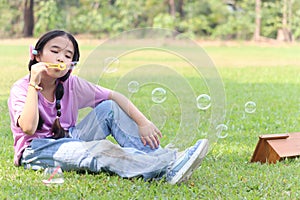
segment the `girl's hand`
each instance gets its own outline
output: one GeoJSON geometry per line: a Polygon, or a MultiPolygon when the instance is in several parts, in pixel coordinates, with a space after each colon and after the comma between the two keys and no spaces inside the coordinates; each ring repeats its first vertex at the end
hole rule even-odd
{"type": "Polygon", "coordinates": [[[43,72],[46,72],[47,68],[47,64],[43,63],[44,62],[40,62],[38,63],[37,63],[31,66],[31,70],[30,81],[31,83],[39,85],[41,81],[41,77],[43,72]]]}
{"type": "Polygon", "coordinates": [[[159,147],[160,143],[160,139],[158,139],[162,137],[162,134],[158,128],[150,121],[149,121],[145,124],[147,125],[139,126],[139,131],[142,142],[144,145],[148,144],[152,149],[157,148],[159,147]]]}

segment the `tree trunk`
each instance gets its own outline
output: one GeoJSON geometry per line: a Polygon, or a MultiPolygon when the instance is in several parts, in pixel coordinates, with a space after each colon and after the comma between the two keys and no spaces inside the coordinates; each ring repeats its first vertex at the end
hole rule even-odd
{"type": "Polygon", "coordinates": [[[288,12],[288,26],[289,30],[291,30],[292,24],[292,4],[293,4],[292,0],[289,0],[288,5],[288,9],[289,7],[288,12]]]}
{"type": "Polygon", "coordinates": [[[283,28],[286,28],[287,26],[287,0],[284,0],[283,3],[283,7],[282,20],[282,24],[283,28]]]}
{"type": "Polygon", "coordinates": [[[33,10],[34,0],[24,0],[24,6],[23,15],[24,19],[23,36],[26,37],[31,37],[33,36],[34,22],[34,15],[33,10]]]}
{"type": "Polygon", "coordinates": [[[283,3],[282,20],[282,25],[281,29],[278,30],[277,35],[277,40],[282,41],[291,42],[292,40],[292,36],[290,30],[288,26],[288,14],[287,14],[289,9],[287,8],[292,5],[289,3],[288,5],[288,0],[284,0],[283,3]]]}
{"type": "Polygon", "coordinates": [[[184,18],[184,13],[183,8],[184,4],[184,0],[179,0],[178,11],[180,15],[181,18],[184,18]]]}
{"type": "Polygon", "coordinates": [[[261,23],[261,0],[256,0],[255,13],[256,13],[255,26],[254,39],[255,41],[259,41],[260,39],[261,23]]]}
{"type": "Polygon", "coordinates": [[[288,7],[289,7],[288,12],[288,29],[290,32],[290,38],[293,43],[294,40],[292,32],[292,17],[293,11],[292,13],[293,1],[291,0],[289,0],[288,7]]]}
{"type": "Polygon", "coordinates": [[[174,0],[169,0],[169,12],[171,16],[175,18],[176,13],[176,9],[174,0]]]}

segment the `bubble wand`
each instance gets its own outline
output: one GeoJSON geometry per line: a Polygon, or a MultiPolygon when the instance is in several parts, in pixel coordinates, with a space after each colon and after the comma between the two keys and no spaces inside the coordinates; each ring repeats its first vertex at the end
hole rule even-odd
{"type": "MultiPolygon", "coordinates": [[[[46,63],[49,69],[50,68],[57,69],[61,70],[61,71],[66,69],[67,68],[67,64],[65,63],[46,63]]],[[[76,66],[78,62],[77,61],[73,61],[69,63],[71,64],[71,69],[76,66]]]]}

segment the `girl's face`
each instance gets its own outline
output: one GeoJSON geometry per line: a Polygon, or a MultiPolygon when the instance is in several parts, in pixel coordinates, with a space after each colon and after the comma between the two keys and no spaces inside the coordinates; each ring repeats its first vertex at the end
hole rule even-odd
{"type": "Polygon", "coordinates": [[[74,48],[72,42],[65,36],[59,36],[48,41],[44,47],[42,52],[36,57],[37,62],[54,63],[63,63],[67,64],[67,68],[63,70],[56,69],[52,68],[48,68],[47,70],[47,74],[52,77],[55,78],[59,78],[65,75],[68,71],[71,64],[74,52],[74,48]]]}

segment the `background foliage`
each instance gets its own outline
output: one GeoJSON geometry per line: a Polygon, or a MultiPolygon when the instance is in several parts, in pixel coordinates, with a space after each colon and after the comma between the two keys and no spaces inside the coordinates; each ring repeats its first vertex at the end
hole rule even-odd
{"type": "MultiPolygon", "coordinates": [[[[237,39],[241,40],[253,38],[255,27],[255,1],[241,0],[143,0],[128,0],[124,1],[118,0],[48,0],[34,0],[34,36],[38,36],[47,31],[56,28],[65,29],[75,34],[88,34],[94,37],[106,37],[120,32],[137,28],[152,27],[160,27],[173,29],[189,37],[193,37],[211,39],[237,39]],[[171,12],[172,8],[169,3],[174,2],[174,13],[171,12]]],[[[261,0],[261,35],[268,38],[277,39],[278,29],[283,28],[282,21],[284,3],[289,2],[290,4],[288,20],[288,27],[292,34],[294,40],[300,40],[300,2],[295,0],[282,0],[278,1],[268,0],[261,0]]],[[[24,24],[23,13],[24,1],[20,0],[0,0],[0,10],[1,14],[0,25],[0,37],[21,37],[24,24]]]]}

